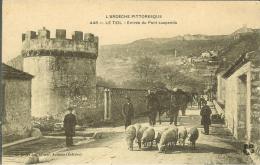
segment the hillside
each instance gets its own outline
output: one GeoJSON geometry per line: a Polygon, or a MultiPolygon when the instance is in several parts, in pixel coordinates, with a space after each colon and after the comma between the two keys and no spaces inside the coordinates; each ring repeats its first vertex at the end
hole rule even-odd
{"type": "MultiPolygon", "coordinates": [[[[241,54],[254,50],[259,49],[260,45],[260,29],[252,29],[243,27],[237,30],[233,33],[229,35],[210,36],[202,35],[190,35],[178,36],[171,38],[150,38],[138,40],[128,44],[106,45],[100,47],[99,56],[97,60],[97,74],[106,79],[112,80],[119,85],[126,81],[128,81],[136,78],[135,72],[133,71],[133,67],[137,60],[142,57],[151,57],[159,62],[161,67],[167,66],[173,69],[177,68],[184,72],[178,75],[177,79],[184,76],[188,79],[206,84],[210,82],[211,76],[210,78],[211,73],[216,71],[216,67],[220,66],[220,70],[224,70],[234,62],[241,54]],[[202,54],[200,53],[212,50],[219,52],[218,58],[217,58],[219,65],[214,66],[206,62],[198,63],[194,65],[186,65],[184,66],[182,62],[183,58],[187,57],[186,59],[190,57],[197,58],[202,54]]],[[[163,81],[167,83],[167,81],[161,80],[163,81]]],[[[190,86],[190,83],[186,84],[190,86]]]]}
{"type": "Polygon", "coordinates": [[[99,52],[99,56],[97,62],[97,74],[107,79],[111,79],[118,83],[131,79],[133,75],[132,66],[138,58],[146,56],[151,57],[159,61],[160,65],[176,65],[180,64],[180,59],[183,57],[200,56],[201,53],[208,50],[213,50],[218,51],[222,50],[225,46],[230,44],[233,42],[233,38],[230,36],[215,36],[193,35],[187,35],[183,36],[179,36],[171,38],[153,38],[138,40],[128,44],[116,45],[109,45],[101,46],[99,52]]]}
{"type": "Polygon", "coordinates": [[[260,32],[259,30],[253,33],[251,32],[247,33],[244,33],[236,40],[231,44],[227,45],[221,52],[220,57],[221,61],[219,71],[222,70],[226,70],[239,56],[243,54],[251,51],[260,50],[260,32]]]}

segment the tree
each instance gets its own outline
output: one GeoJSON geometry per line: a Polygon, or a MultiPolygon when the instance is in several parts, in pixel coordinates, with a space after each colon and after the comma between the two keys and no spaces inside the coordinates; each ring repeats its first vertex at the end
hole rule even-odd
{"type": "Polygon", "coordinates": [[[137,78],[144,80],[148,83],[149,82],[153,82],[159,74],[158,75],[159,67],[159,62],[154,59],[150,57],[140,57],[133,66],[133,69],[136,74],[137,78]]]}
{"type": "Polygon", "coordinates": [[[167,86],[167,87],[172,89],[173,88],[179,87],[189,91],[199,91],[203,90],[204,87],[203,80],[190,76],[192,75],[187,74],[187,72],[183,73],[180,68],[165,66],[160,69],[161,77],[161,81],[163,81],[167,86]]]}
{"type": "Polygon", "coordinates": [[[111,80],[107,80],[99,76],[97,76],[96,80],[97,78],[97,85],[101,86],[110,87],[115,87],[118,85],[113,81],[111,80]]]}

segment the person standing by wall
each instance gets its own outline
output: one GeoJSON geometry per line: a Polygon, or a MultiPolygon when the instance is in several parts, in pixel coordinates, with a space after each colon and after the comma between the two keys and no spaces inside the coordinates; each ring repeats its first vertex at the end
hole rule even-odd
{"type": "Polygon", "coordinates": [[[149,114],[148,113],[149,117],[149,124],[152,126],[154,126],[156,123],[157,112],[159,111],[160,104],[158,99],[154,91],[150,91],[149,89],[147,99],[148,99],[147,102],[147,110],[149,114]]]}
{"type": "Polygon", "coordinates": [[[170,126],[174,121],[174,125],[177,126],[177,122],[179,111],[179,105],[178,107],[176,98],[177,96],[173,94],[171,94],[170,97],[171,97],[170,100],[170,108],[169,112],[170,122],[170,126]]]}
{"type": "Polygon", "coordinates": [[[209,135],[209,125],[211,125],[211,121],[210,116],[212,113],[211,109],[210,108],[207,104],[207,101],[203,101],[205,102],[202,102],[202,106],[203,105],[201,109],[200,114],[202,116],[201,121],[201,123],[204,127],[204,131],[206,135],[209,135]]]}
{"type": "Polygon", "coordinates": [[[73,113],[72,115],[73,108],[71,107],[68,108],[69,114],[65,115],[64,121],[64,125],[66,140],[66,145],[67,147],[72,146],[73,146],[73,136],[75,136],[75,131],[76,121],[76,117],[73,113]]]}
{"type": "Polygon", "coordinates": [[[132,105],[130,97],[126,96],[126,103],[123,104],[122,110],[122,114],[124,118],[125,126],[125,130],[130,124],[131,126],[131,121],[134,117],[134,112],[133,103],[132,105]]]}

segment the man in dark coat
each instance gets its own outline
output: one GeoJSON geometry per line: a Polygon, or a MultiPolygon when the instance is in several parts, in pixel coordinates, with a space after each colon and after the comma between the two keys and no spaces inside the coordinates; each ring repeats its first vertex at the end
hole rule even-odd
{"type": "Polygon", "coordinates": [[[207,104],[207,101],[205,101],[201,104],[203,105],[201,109],[200,114],[202,116],[201,121],[201,123],[204,127],[204,131],[207,136],[209,133],[209,125],[211,125],[211,121],[210,116],[212,112],[210,108],[207,104]]]}
{"type": "Polygon", "coordinates": [[[170,104],[169,116],[170,118],[170,123],[171,125],[174,121],[174,125],[177,126],[177,121],[179,110],[179,108],[176,97],[178,96],[175,95],[171,95],[170,104]]]}
{"type": "Polygon", "coordinates": [[[66,145],[68,146],[72,146],[73,144],[73,136],[75,136],[75,131],[76,121],[76,117],[73,113],[72,115],[73,108],[71,107],[69,107],[68,110],[69,110],[69,114],[66,115],[64,119],[64,127],[66,139],[66,145]]]}
{"type": "Polygon", "coordinates": [[[149,95],[147,97],[148,100],[147,105],[147,110],[149,114],[149,124],[152,126],[154,126],[156,123],[157,112],[159,111],[159,107],[160,107],[159,101],[155,94],[156,93],[150,92],[149,91],[149,95]]]}
{"type": "Polygon", "coordinates": [[[133,103],[132,105],[130,97],[126,97],[126,101],[127,99],[126,103],[123,104],[122,110],[122,114],[124,118],[125,124],[125,130],[130,124],[131,126],[131,121],[134,117],[134,112],[133,103]]]}

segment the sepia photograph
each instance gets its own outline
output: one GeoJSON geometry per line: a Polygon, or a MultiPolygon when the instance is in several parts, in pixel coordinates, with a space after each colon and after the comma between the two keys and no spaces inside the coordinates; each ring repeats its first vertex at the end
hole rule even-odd
{"type": "Polygon", "coordinates": [[[238,164],[255,165],[260,164],[260,1],[167,1],[71,0],[2,0],[2,49],[1,82],[1,151],[2,164],[11,165],[37,164],[42,165],[128,165],[148,165],[198,164],[205,165],[228,164],[238,164]]]}

